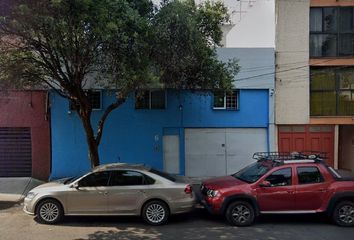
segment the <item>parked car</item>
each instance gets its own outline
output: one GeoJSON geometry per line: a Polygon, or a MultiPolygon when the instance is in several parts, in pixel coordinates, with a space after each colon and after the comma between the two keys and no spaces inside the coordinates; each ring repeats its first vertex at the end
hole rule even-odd
{"type": "Polygon", "coordinates": [[[155,225],[160,225],[166,223],[170,214],[184,213],[190,211],[194,208],[195,199],[189,184],[179,182],[172,176],[166,173],[141,165],[117,164],[109,164],[107,165],[102,165],[81,177],[52,182],[41,185],[30,191],[24,200],[24,211],[29,214],[36,215],[38,219],[41,223],[52,224],[59,222],[64,216],[73,215],[132,215],[141,216],[148,224],[155,225]]]}
{"type": "Polygon", "coordinates": [[[337,224],[341,226],[354,226],[354,178],[343,177],[335,170],[327,165],[321,156],[301,153],[255,153],[254,158],[258,160],[233,175],[210,179],[203,182],[200,189],[197,193],[199,200],[211,213],[224,215],[230,224],[238,226],[247,226],[252,224],[257,216],[261,214],[291,214],[314,213],[326,212],[333,220],[337,224]]]}

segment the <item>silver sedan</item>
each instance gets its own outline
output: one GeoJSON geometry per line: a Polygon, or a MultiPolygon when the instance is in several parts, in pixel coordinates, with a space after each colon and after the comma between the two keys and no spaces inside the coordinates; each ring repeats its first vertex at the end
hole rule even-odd
{"type": "Polygon", "coordinates": [[[31,190],[25,198],[24,203],[24,210],[27,214],[36,215],[40,222],[48,224],[53,224],[58,222],[66,215],[133,215],[140,216],[148,223],[152,225],[160,225],[166,223],[170,214],[184,213],[193,210],[195,199],[190,185],[182,182],[177,182],[175,178],[163,172],[140,165],[118,164],[99,165],[99,167],[81,177],[48,183],[39,186],[31,190]]]}

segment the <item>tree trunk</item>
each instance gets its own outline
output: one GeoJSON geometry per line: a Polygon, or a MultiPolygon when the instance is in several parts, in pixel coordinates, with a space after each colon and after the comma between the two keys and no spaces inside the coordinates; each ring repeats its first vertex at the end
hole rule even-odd
{"type": "Polygon", "coordinates": [[[99,153],[98,152],[98,147],[100,143],[103,132],[103,130],[104,124],[108,116],[113,110],[117,108],[125,102],[125,97],[120,96],[116,101],[108,106],[101,118],[98,124],[97,136],[95,136],[92,126],[91,121],[91,110],[79,110],[79,115],[82,122],[86,134],[86,138],[88,145],[89,150],[88,155],[91,162],[91,168],[93,168],[100,165],[99,153]]]}
{"type": "Polygon", "coordinates": [[[89,149],[88,156],[89,157],[91,164],[91,168],[93,168],[100,165],[100,163],[98,151],[98,144],[96,141],[93,129],[91,123],[90,114],[81,113],[79,114],[83,124],[84,129],[86,134],[86,138],[88,146],[88,151],[89,149]]]}

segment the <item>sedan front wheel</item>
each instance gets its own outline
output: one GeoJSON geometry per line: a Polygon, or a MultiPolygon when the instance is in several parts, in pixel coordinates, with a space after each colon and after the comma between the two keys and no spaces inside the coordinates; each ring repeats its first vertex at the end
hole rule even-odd
{"type": "Polygon", "coordinates": [[[40,202],[37,208],[36,214],[38,219],[40,223],[49,224],[54,224],[58,222],[62,219],[63,215],[63,210],[61,204],[57,201],[53,199],[48,199],[41,202],[40,202]]]}

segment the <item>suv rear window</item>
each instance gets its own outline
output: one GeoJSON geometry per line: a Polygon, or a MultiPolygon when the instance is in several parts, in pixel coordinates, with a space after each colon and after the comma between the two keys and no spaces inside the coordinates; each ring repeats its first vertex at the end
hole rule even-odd
{"type": "Polygon", "coordinates": [[[297,167],[298,179],[299,184],[310,184],[323,182],[323,177],[317,167],[297,167]]]}
{"type": "Polygon", "coordinates": [[[152,168],[148,171],[155,174],[159,176],[167,179],[173,182],[177,181],[176,180],[174,177],[169,174],[165,172],[160,171],[153,168],[152,168]]]}

